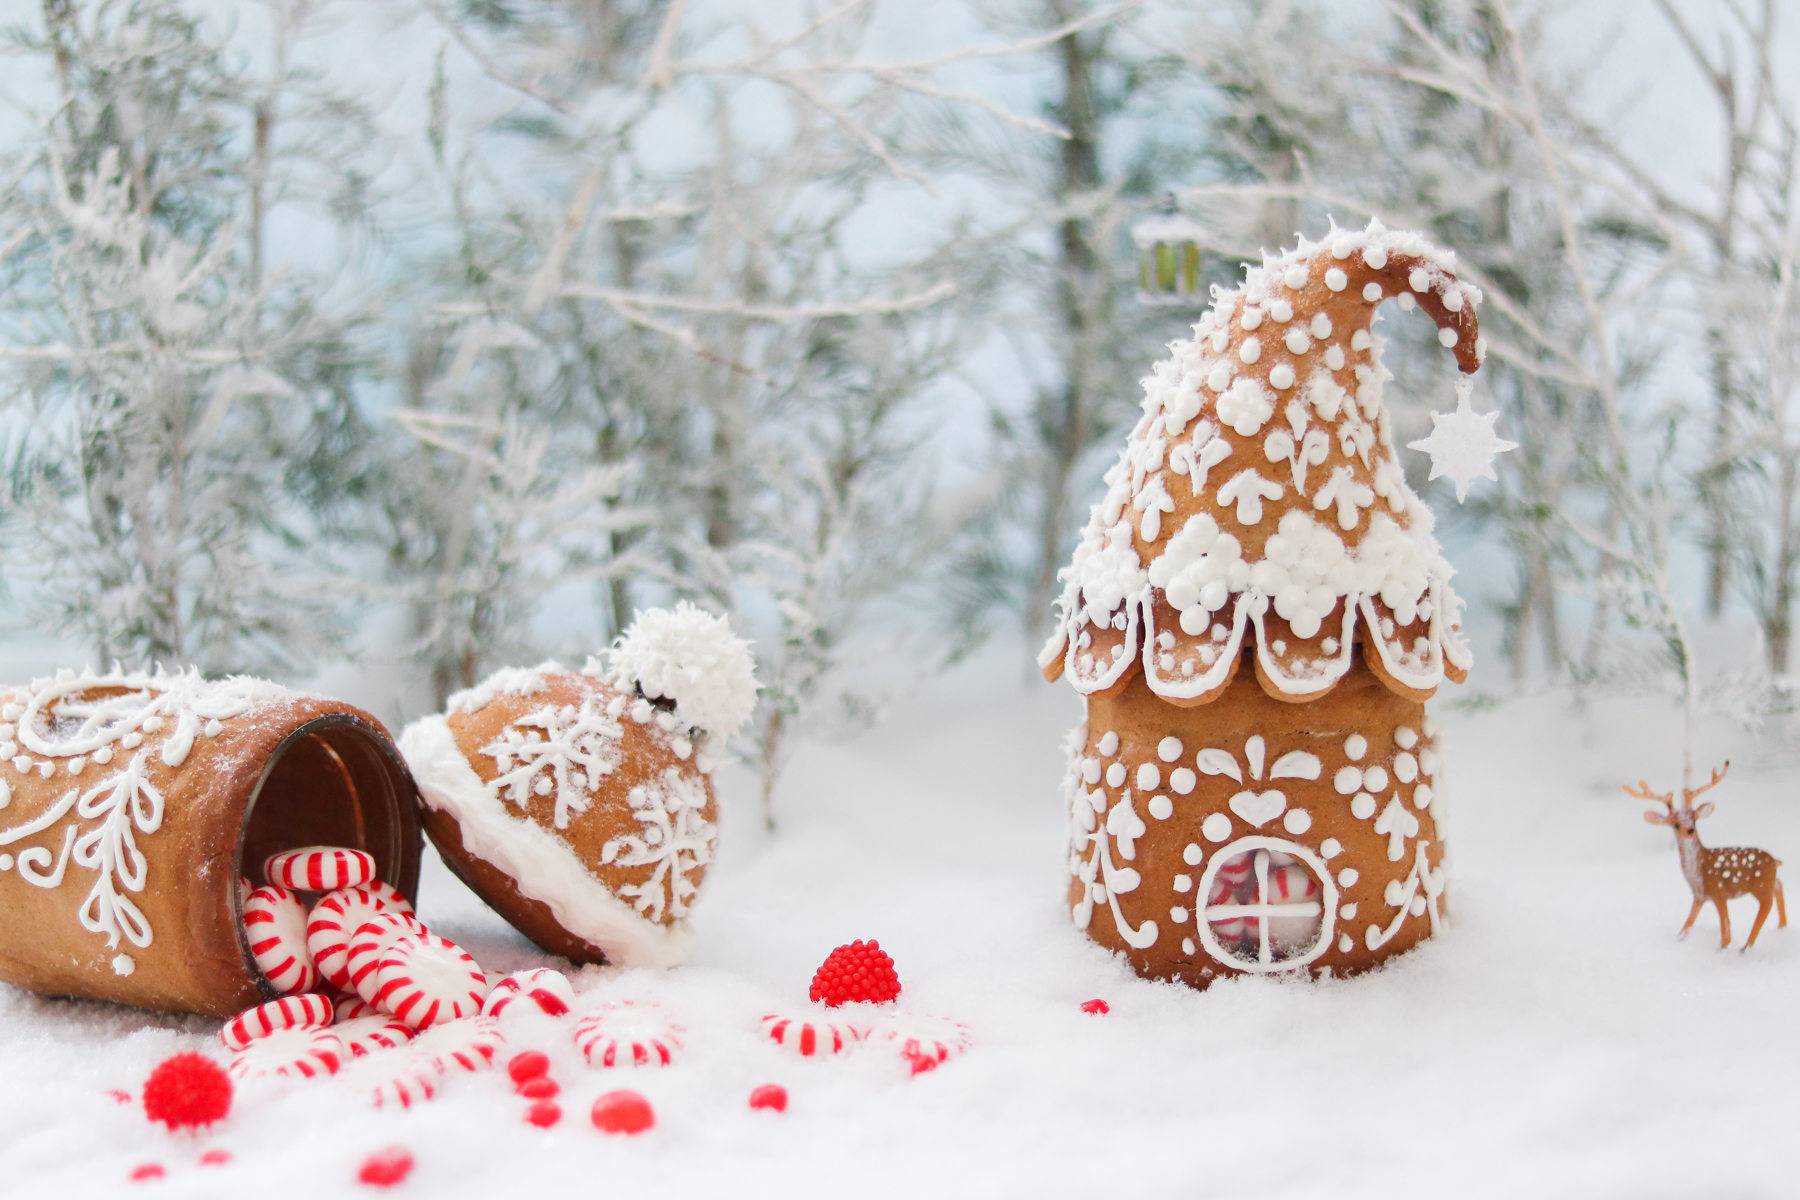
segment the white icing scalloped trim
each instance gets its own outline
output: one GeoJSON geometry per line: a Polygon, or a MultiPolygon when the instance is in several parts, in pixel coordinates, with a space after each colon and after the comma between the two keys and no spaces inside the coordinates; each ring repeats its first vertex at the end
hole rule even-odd
{"type": "Polygon", "coordinates": [[[642,918],[592,874],[566,844],[530,820],[513,817],[466,761],[444,716],[433,715],[414,722],[403,731],[398,746],[416,778],[426,804],[458,820],[465,850],[507,874],[523,896],[547,905],[563,929],[599,948],[614,965],[664,967],[675,965],[692,950],[696,937],[683,920],[666,926],[642,918]]]}

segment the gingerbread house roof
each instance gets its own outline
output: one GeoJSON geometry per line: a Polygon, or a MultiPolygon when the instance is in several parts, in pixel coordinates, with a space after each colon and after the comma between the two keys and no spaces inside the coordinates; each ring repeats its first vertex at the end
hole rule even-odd
{"type": "Polygon", "coordinates": [[[1337,231],[1250,267],[1240,288],[1218,293],[1211,308],[1145,381],[1144,407],[1067,569],[1058,625],[1038,660],[1048,679],[1065,674],[1084,695],[1121,688],[1140,666],[1152,691],[1175,705],[1201,704],[1219,696],[1236,672],[1247,632],[1253,631],[1258,682],[1275,698],[1301,702],[1325,694],[1349,670],[1358,640],[1370,667],[1395,692],[1423,700],[1447,676],[1461,682],[1472,660],[1459,631],[1461,607],[1432,531],[1432,514],[1408,486],[1395,454],[1383,392],[1382,340],[1371,329],[1381,302],[1393,298],[1430,316],[1465,374],[1476,371],[1486,352],[1474,312],[1482,293],[1456,277],[1454,257],[1411,232],[1393,232],[1372,221],[1363,232],[1337,231]]]}

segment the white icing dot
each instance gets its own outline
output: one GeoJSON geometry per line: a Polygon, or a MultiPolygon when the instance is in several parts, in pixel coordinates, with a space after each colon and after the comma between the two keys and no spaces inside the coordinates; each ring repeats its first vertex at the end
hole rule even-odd
{"type": "Polygon", "coordinates": [[[1348,795],[1360,789],[1362,776],[1361,771],[1355,767],[1347,766],[1337,770],[1333,781],[1334,787],[1339,794],[1348,795]]]}
{"type": "Polygon", "coordinates": [[[1342,952],[1350,952],[1354,947],[1354,941],[1347,933],[1340,935],[1338,942],[1338,949],[1342,952]]]}
{"type": "Polygon", "coordinates": [[[1398,880],[1390,880],[1384,887],[1384,900],[1388,905],[1398,907],[1404,896],[1404,885],[1398,880]]]}
{"type": "Polygon", "coordinates": [[[121,745],[128,749],[133,749],[141,745],[143,738],[140,733],[134,731],[125,735],[121,740],[121,745]]]}
{"type": "Polygon", "coordinates": [[[1384,247],[1377,245],[1364,248],[1363,257],[1366,264],[1372,268],[1379,270],[1385,267],[1388,261],[1388,254],[1384,247]]]}
{"type": "Polygon", "coordinates": [[[1209,815],[1202,823],[1202,833],[1208,840],[1216,843],[1225,841],[1230,837],[1232,829],[1230,818],[1222,813],[1215,812],[1209,815]]]}
{"type": "Polygon", "coordinates": [[[1164,762],[1173,762],[1180,758],[1184,748],[1182,741],[1170,735],[1159,742],[1157,749],[1158,757],[1164,762]]]}
{"type": "Polygon", "coordinates": [[[54,775],[55,769],[55,762],[47,760],[38,765],[38,770],[41,777],[45,779],[49,779],[54,775]]]}
{"type": "Polygon", "coordinates": [[[1406,726],[1402,726],[1397,729],[1394,736],[1396,744],[1402,749],[1410,750],[1417,744],[1418,736],[1414,730],[1406,726]]]}
{"type": "Polygon", "coordinates": [[[1365,285],[1362,294],[1365,301],[1372,303],[1376,303],[1380,301],[1383,295],[1381,287],[1378,283],[1371,281],[1365,285]]]}
{"type": "Polygon", "coordinates": [[[212,719],[207,721],[203,729],[204,735],[209,738],[213,738],[219,736],[223,729],[222,723],[216,719],[212,719]]]}
{"type": "Polygon", "coordinates": [[[1261,352],[1261,345],[1260,340],[1254,337],[1249,337],[1241,345],[1238,353],[1240,360],[1246,364],[1253,364],[1259,360],[1261,352]]]}
{"type": "Polygon", "coordinates": [[[1353,815],[1359,819],[1366,820],[1375,815],[1376,803],[1374,797],[1366,792],[1361,792],[1353,799],[1351,807],[1353,815]]]}
{"type": "Polygon", "coordinates": [[[1330,337],[1333,330],[1332,322],[1326,313],[1316,313],[1310,324],[1311,333],[1317,339],[1322,340],[1330,337]]]}
{"type": "Polygon", "coordinates": [[[162,717],[157,715],[153,715],[142,721],[142,728],[144,732],[154,734],[158,732],[163,728],[164,722],[162,717]]]}
{"type": "Polygon", "coordinates": [[[1109,731],[1100,739],[1097,748],[1102,757],[1110,757],[1117,753],[1120,740],[1117,732],[1109,731]]]}
{"type": "Polygon", "coordinates": [[[1388,776],[1386,770],[1379,766],[1371,766],[1364,771],[1364,787],[1371,792],[1380,792],[1386,788],[1388,781],[1388,776]]]}
{"type": "Polygon", "coordinates": [[[1443,305],[1449,312],[1460,312],[1464,305],[1464,299],[1460,289],[1452,286],[1446,288],[1443,294],[1443,305]]]}
{"type": "Polygon", "coordinates": [[[1341,906],[1339,912],[1341,917],[1345,920],[1351,920],[1355,918],[1358,906],[1355,901],[1341,906]]]}
{"type": "Polygon", "coordinates": [[[1167,796],[1161,794],[1152,797],[1148,803],[1148,810],[1155,819],[1166,820],[1172,816],[1173,810],[1172,803],[1167,796]]]}
{"type": "Polygon", "coordinates": [[[1401,292],[1398,297],[1398,301],[1400,306],[1403,311],[1412,311],[1416,306],[1416,302],[1412,294],[1408,292],[1401,292]]]}
{"type": "Polygon", "coordinates": [[[72,776],[79,776],[86,765],[86,757],[78,756],[68,761],[67,765],[68,773],[72,776]]]}
{"type": "Polygon", "coordinates": [[[1169,785],[1177,794],[1186,795],[1192,792],[1197,782],[1197,777],[1194,771],[1186,767],[1179,767],[1170,772],[1169,785]]]}
{"type": "Polygon", "coordinates": [[[1186,922],[1188,918],[1188,910],[1183,907],[1177,906],[1170,909],[1170,914],[1171,920],[1177,924],[1181,924],[1186,922]]]}
{"type": "Polygon", "coordinates": [[[0,853],[0,871],[10,870],[14,864],[13,855],[0,853]]]}
{"type": "Polygon", "coordinates": [[[102,747],[93,753],[92,760],[96,763],[102,765],[109,764],[114,756],[113,751],[111,747],[102,747]]]}
{"type": "Polygon", "coordinates": [[[122,953],[115,956],[111,961],[112,970],[119,976],[130,976],[135,970],[135,961],[130,955],[122,953]]]}
{"type": "Polygon", "coordinates": [[[1339,644],[1336,638],[1332,637],[1326,637],[1321,644],[1323,650],[1326,655],[1334,655],[1338,652],[1339,644]]]}
{"type": "Polygon", "coordinates": [[[1346,868],[1338,873],[1337,879],[1340,886],[1346,888],[1354,886],[1360,876],[1355,868],[1346,868]]]}
{"type": "Polygon", "coordinates": [[[1161,782],[1161,771],[1154,763],[1144,763],[1139,766],[1136,775],[1136,782],[1139,789],[1149,791],[1159,787],[1161,782]]]}
{"type": "Polygon", "coordinates": [[[1422,293],[1427,291],[1429,287],[1429,278],[1424,268],[1413,268],[1409,274],[1408,281],[1409,286],[1413,291],[1422,293]]]}
{"type": "Polygon", "coordinates": [[[1415,789],[1413,798],[1415,806],[1421,810],[1426,808],[1430,805],[1434,794],[1432,788],[1425,784],[1421,784],[1415,789]]]}
{"type": "Polygon", "coordinates": [[[1410,905],[1409,910],[1413,916],[1420,916],[1424,914],[1426,910],[1426,901],[1423,896],[1415,895],[1410,905]]]}
{"type": "Polygon", "coordinates": [[[1247,307],[1243,312],[1240,322],[1242,328],[1246,331],[1252,331],[1258,328],[1262,322],[1263,314],[1258,307],[1247,307]]]}
{"type": "Polygon", "coordinates": [[[1286,363],[1281,363],[1271,369],[1268,376],[1269,382],[1277,391],[1284,391],[1292,388],[1296,380],[1295,372],[1292,366],[1286,363]]]}
{"type": "Polygon", "coordinates": [[[1287,648],[1287,643],[1282,639],[1275,639],[1270,644],[1271,649],[1275,655],[1280,656],[1285,655],[1287,648]]]}
{"type": "Polygon", "coordinates": [[[1196,947],[1194,941],[1190,938],[1184,938],[1181,944],[1183,953],[1190,956],[1196,954],[1196,947]]]}
{"type": "Polygon", "coordinates": [[[1438,723],[1432,718],[1428,716],[1424,719],[1423,726],[1423,733],[1428,738],[1435,738],[1438,734],[1440,727],[1438,723]]]}
{"type": "Polygon", "coordinates": [[[1312,821],[1308,812],[1303,809],[1289,809],[1283,819],[1283,827],[1291,834],[1298,835],[1303,834],[1311,828],[1312,821]]]}
{"type": "Polygon", "coordinates": [[[1173,887],[1176,892],[1185,894],[1193,889],[1193,880],[1191,876],[1186,874],[1179,874],[1174,877],[1173,887]]]}
{"type": "Polygon", "coordinates": [[[1320,846],[1320,855],[1327,860],[1334,858],[1342,852],[1342,847],[1336,838],[1327,838],[1320,846]]]}
{"type": "Polygon", "coordinates": [[[1344,290],[1348,282],[1347,274],[1341,269],[1334,267],[1326,271],[1325,278],[1325,285],[1333,292],[1340,292],[1344,290]]]}
{"type": "Polygon", "coordinates": [[[1394,759],[1393,769],[1395,777],[1400,783],[1411,783],[1417,778],[1418,772],[1417,761],[1411,753],[1402,751],[1394,759]]]}
{"type": "Polygon", "coordinates": [[[1224,362],[1219,362],[1214,365],[1208,375],[1207,380],[1208,387],[1215,392],[1224,392],[1229,388],[1232,378],[1231,368],[1224,362]]]}
{"type": "Polygon", "coordinates": [[[1440,344],[1447,348],[1456,346],[1459,336],[1456,329],[1449,327],[1439,328],[1438,337],[1440,344]]]}
{"type": "Polygon", "coordinates": [[[1346,364],[1346,357],[1341,346],[1333,344],[1325,352],[1324,360],[1327,367],[1334,371],[1342,370],[1346,364]]]}
{"type": "Polygon", "coordinates": [[[1353,351],[1366,351],[1372,346],[1372,338],[1367,329],[1358,329],[1352,335],[1350,344],[1353,351]]]}
{"type": "Polygon", "coordinates": [[[1308,277],[1307,268],[1302,264],[1293,264],[1286,269],[1283,276],[1283,282],[1288,288],[1297,290],[1305,286],[1308,277]]]}
{"type": "Polygon", "coordinates": [[[1269,304],[1268,313],[1273,320],[1279,323],[1285,323],[1292,320],[1294,314],[1292,304],[1287,299],[1278,299],[1269,304]]]}
{"type": "Polygon", "coordinates": [[[1204,849],[1196,843],[1190,843],[1183,849],[1183,861],[1191,866],[1198,866],[1204,859],[1204,849]]]}
{"type": "Polygon", "coordinates": [[[1366,752],[1368,743],[1365,737],[1358,733],[1354,733],[1345,740],[1344,749],[1346,755],[1352,762],[1360,761],[1366,752]]]}
{"type": "Polygon", "coordinates": [[[1121,763],[1116,762],[1107,767],[1105,777],[1108,786],[1116,788],[1123,785],[1127,776],[1126,767],[1121,763]]]}
{"type": "Polygon", "coordinates": [[[1311,346],[1311,340],[1304,329],[1297,327],[1289,330],[1284,339],[1284,343],[1291,354],[1300,355],[1307,353],[1311,346]]]}
{"type": "Polygon", "coordinates": [[[1090,785],[1098,783],[1100,779],[1102,767],[1098,759],[1086,758],[1081,762],[1081,772],[1084,782],[1090,785]]]}

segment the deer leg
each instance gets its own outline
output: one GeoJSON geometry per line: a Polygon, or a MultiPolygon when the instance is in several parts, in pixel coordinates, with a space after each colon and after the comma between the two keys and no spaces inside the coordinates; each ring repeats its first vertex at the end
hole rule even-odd
{"type": "Polygon", "coordinates": [[[1731,939],[1730,919],[1725,898],[1721,896],[1714,898],[1713,902],[1719,917],[1721,929],[1721,949],[1729,947],[1731,939]]]}
{"type": "Polygon", "coordinates": [[[1777,878],[1774,887],[1774,896],[1778,909],[1779,927],[1785,928],[1787,924],[1784,893],[1781,881],[1777,878]]]}
{"type": "Polygon", "coordinates": [[[1761,929],[1774,906],[1772,892],[1758,897],[1759,903],[1759,910],[1744,948],[1745,952],[1754,944],[1761,929]]]}
{"type": "Polygon", "coordinates": [[[1685,939],[1695,922],[1705,902],[1703,897],[1695,900],[1685,923],[1678,935],[1678,939],[1685,939]]]}

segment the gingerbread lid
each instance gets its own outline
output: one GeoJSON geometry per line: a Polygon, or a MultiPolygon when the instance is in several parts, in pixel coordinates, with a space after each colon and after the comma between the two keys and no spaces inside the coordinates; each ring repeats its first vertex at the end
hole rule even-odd
{"type": "Polygon", "coordinates": [[[1482,293],[1456,277],[1454,256],[1431,246],[1421,234],[1389,231],[1375,221],[1361,232],[1338,231],[1250,267],[1240,288],[1216,292],[1214,305],[1145,382],[1144,414],[1105,480],[1109,492],[1094,509],[1064,579],[1058,625],[1038,659],[1048,679],[1065,674],[1082,694],[1111,691],[1141,666],[1152,691],[1174,704],[1200,704],[1218,697],[1236,671],[1247,631],[1254,630],[1257,679],[1272,697],[1300,702],[1325,694],[1346,674],[1359,638],[1371,669],[1395,692],[1423,700],[1447,676],[1460,683],[1473,660],[1459,630],[1461,604],[1434,536],[1432,514],[1408,486],[1395,454],[1382,386],[1393,377],[1380,362],[1384,342],[1371,329],[1381,302],[1393,298],[1430,316],[1465,374],[1477,370],[1487,350],[1474,313],[1482,293]]]}

